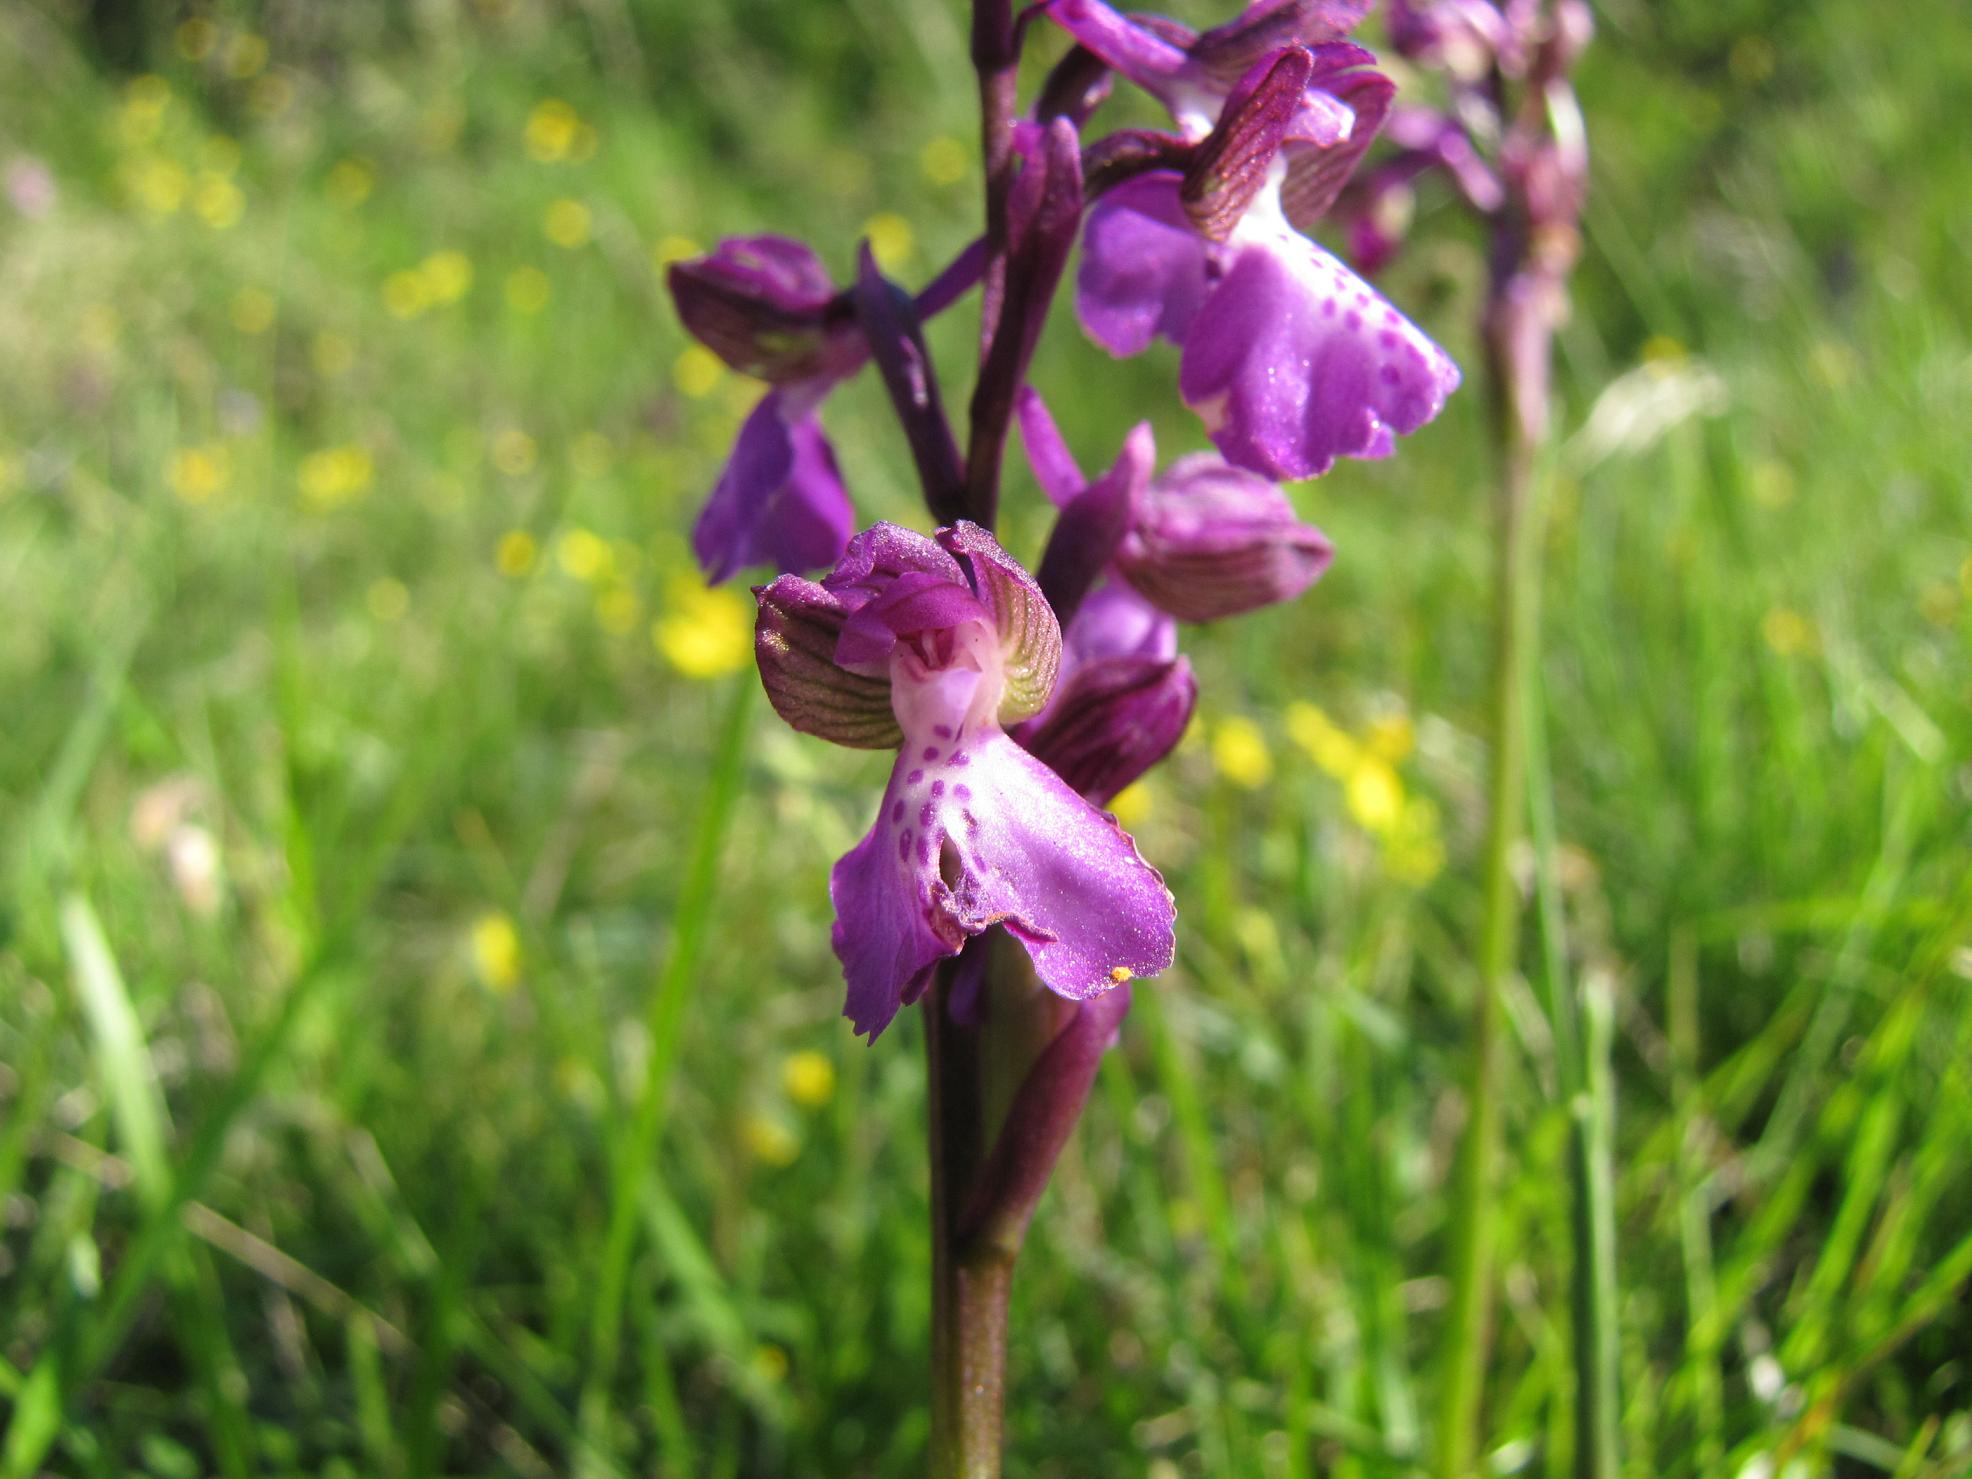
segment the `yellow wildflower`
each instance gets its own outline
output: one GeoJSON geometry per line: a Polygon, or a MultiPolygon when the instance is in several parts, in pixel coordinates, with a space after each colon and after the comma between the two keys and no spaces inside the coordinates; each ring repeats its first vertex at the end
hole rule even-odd
{"type": "Polygon", "coordinates": [[[683,394],[696,399],[710,394],[719,384],[725,373],[725,366],[718,356],[703,345],[693,344],[680,353],[673,366],[673,381],[683,394]]]}
{"type": "Polygon", "coordinates": [[[224,175],[216,172],[204,172],[198,177],[192,193],[192,210],[204,224],[215,230],[229,229],[238,222],[244,211],[244,197],[238,186],[224,175]]]}
{"type": "Polygon", "coordinates": [[[532,315],[545,308],[552,297],[552,285],[546,274],[536,267],[524,266],[509,273],[504,284],[504,296],[509,307],[516,312],[532,315]]]}
{"type": "Polygon", "coordinates": [[[505,427],[497,431],[492,439],[491,454],[494,465],[502,474],[514,477],[524,476],[533,470],[538,460],[538,446],[534,438],[519,428],[505,427]]]}
{"type": "Polygon", "coordinates": [[[1212,743],[1212,755],[1215,766],[1226,779],[1245,789],[1259,789],[1268,783],[1273,773],[1272,756],[1264,735],[1257,725],[1243,716],[1232,716],[1215,725],[1212,743]]]}
{"type": "Polygon", "coordinates": [[[340,161],[329,170],[325,183],[325,192],[332,203],[344,208],[353,208],[363,203],[373,191],[375,180],[374,170],[367,161],[359,158],[348,158],[340,161]]]}
{"type": "Polygon", "coordinates": [[[473,264],[463,252],[449,248],[427,256],[421,264],[419,270],[424,279],[429,298],[435,304],[449,304],[459,301],[470,291],[474,277],[473,264]]]}
{"type": "Polygon", "coordinates": [[[799,1140],[793,1130],[779,1120],[756,1111],[747,1113],[741,1124],[741,1136],[746,1149],[753,1158],[770,1167],[785,1167],[795,1160],[799,1151],[799,1140]]]}
{"type": "Polygon", "coordinates": [[[132,163],[122,174],[128,192],[143,206],[154,214],[167,215],[176,212],[184,202],[191,183],[185,171],[172,161],[156,157],[148,157],[132,163]]]}
{"type": "Polygon", "coordinates": [[[1365,753],[1344,782],[1344,797],[1349,812],[1366,831],[1382,836],[1392,833],[1402,817],[1405,798],[1402,785],[1395,771],[1385,760],[1365,753]]]}
{"type": "Polygon", "coordinates": [[[538,103],[530,113],[524,131],[524,146],[529,157],[539,162],[550,163],[566,159],[573,145],[581,122],[574,108],[560,99],[549,98],[538,103]]]}
{"type": "Polygon", "coordinates": [[[783,1062],[781,1076],[783,1088],[792,1101],[803,1108],[816,1109],[828,1103],[835,1089],[836,1075],[833,1062],[822,1053],[810,1049],[790,1054],[783,1062]]]}
{"type": "Polygon", "coordinates": [[[167,470],[166,481],[172,492],[185,503],[195,505],[207,503],[225,489],[231,478],[230,454],[224,446],[216,443],[180,448],[172,457],[167,470]]]}
{"type": "Polygon", "coordinates": [[[914,232],[908,220],[896,213],[884,212],[874,216],[864,223],[863,232],[880,267],[888,272],[908,264],[915,252],[914,232]]]}
{"type": "Polygon", "coordinates": [[[929,140],[920,152],[920,167],[925,179],[936,185],[952,185],[962,180],[968,172],[971,160],[971,153],[960,140],[950,135],[938,135],[929,140]]]}
{"type": "Polygon", "coordinates": [[[689,236],[673,233],[662,236],[653,246],[651,254],[653,265],[661,272],[673,263],[702,255],[703,249],[700,244],[689,236]]]}
{"type": "Polygon", "coordinates": [[[785,1380],[789,1367],[788,1356],[784,1349],[775,1344],[760,1344],[753,1352],[748,1365],[758,1378],[770,1384],[776,1385],[785,1380]]]}
{"type": "Polygon", "coordinates": [[[402,319],[414,318],[423,313],[430,305],[430,288],[422,273],[407,269],[393,272],[385,280],[382,291],[386,308],[395,317],[402,319]]]}
{"type": "Polygon", "coordinates": [[[1788,607],[1777,607],[1767,612],[1761,623],[1762,636],[1771,650],[1782,656],[1809,655],[1819,650],[1819,635],[1813,623],[1799,612],[1788,607]]]}
{"type": "Polygon", "coordinates": [[[498,995],[506,995],[519,982],[522,966],[522,949],[518,931],[512,919],[505,913],[494,911],[481,915],[471,926],[469,938],[471,959],[476,976],[486,988],[498,995]]]}
{"type": "Polygon", "coordinates": [[[256,335],[263,333],[273,325],[277,306],[272,295],[260,287],[248,286],[238,290],[230,303],[230,318],[236,329],[245,334],[256,335]]]}
{"type": "Polygon", "coordinates": [[[1415,745],[1415,726],[1407,714],[1399,712],[1381,716],[1370,723],[1364,735],[1365,746],[1371,753],[1392,764],[1399,764],[1410,755],[1415,745]]]}
{"type": "Polygon", "coordinates": [[[1415,797],[1407,799],[1398,823],[1383,840],[1382,858],[1385,871],[1398,882],[1420,886],[1431,881],[1442,871],[1445,860],[1445,847],[1442,839],[1438,809],[1428,798],[1415,797]]]}
{"type": "Polygon", "coordinates": [[[656,646],[669,663],[688,678],[711,679],[740,670],[752,662],[753,650],[753,604],[728,588],[708,588],[694,576],[686,576],[674,581],[668,595],[666,614],[653,623],[652,634],[656,646]]]}
{"type": "Polygon", "coordinates": [[[1355,741],[1331,721],[1319,707],[1305,701],[1294,701],[1288,705],[1284,715],[1286,729],[1291,740],[1302,749],[1321,770],[1339,779],[1351,773],[1358,763],[1359,749],[1355,741]]]}
{"type": "Polygon", "coordinates": [[[1147,819],[1155,809],[1155,798],[1147,780],[1139,779],[1120,792],[1109,802],[1109,809],[1122,826],[1133,829],[1147,819]]]}
{"type": "Polygon", "coordinates": [[[314,509],[327,510],[360,498],[368,491],[373,481],[374,467],[371,454],[360,445],[348,444],[342,446],[317,450],[304,457],[299,465],[297,480],[304,501],[314,509]]]}
{"type": "Polygon", "coordinates": [[[502,535],[496,547],[495,564],[501,574],[513,578],[525,575],[534,568],[538,557],[538,548],[533,536],[524,530],[514,529],[502,535]]]}
{"type": "Polygon", "coordinates": [[[552,202],[543,217],[543,232],[552,243],[565,249],[579,249],[590,240],[592,228],[592,214],[588,206],[575,199],[564,197],[552,202]]]}
{"type": "Polygon", "coordinates": [[[607,542],[591,530],[576,527],[564,531],[556,541],[556,560],[564,573],[575,579],[589,583],[606,577],[612,570],[612,552],[607,542]]]}

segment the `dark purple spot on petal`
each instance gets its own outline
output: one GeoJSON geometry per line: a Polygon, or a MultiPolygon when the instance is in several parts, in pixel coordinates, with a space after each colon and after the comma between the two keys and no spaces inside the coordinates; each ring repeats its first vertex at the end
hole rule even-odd
{"type": "Polygon", "coordinates": [[[968,809],[961,814],[969,833],[974,833],[979,830],[980,824],[977,818],[968,809]]]}
{"type": "Polygon", "coordinates": [[[899,860],[908,860],[914,835],[910,828],[906,828],[899,834],[899,860]]]}
{"type": "Polygon", "coordinates": [[[936,808],[932,802],[926,801],[919,811],[919,824],[927,829],[931,828],[936,818],[936,808]]]}
{"type": "Polygon", "coordinates": [[[924,748],[921,757],[924,761],[929,762],[935,761],[939,758],[940,752],[938,747],[933,746],[924,748]]]}
{"type": "Polygon", "coordinates": [[[951,727],[947,725],[940,724],[934,726],[934,734],[941,739],[951,739],[953,735],[951,727]]]}
{"type": "Polygon", "coordinates": [[[1323,302],[1321,311],[1324,318],[1333,318],[1337,313],[1337,303],[1331,299],[1323,302]]]}
{"type": "Polygon", "coordinates": [[[891,818],[893,824],[900,823],[903,819],[907,804],[900,798],[895,803],[892,809],[891,818]]]}
{"type": "Polygon", "coordinates": [[[942,796],[946,789],[944,780],[935,780],[931,783],[930,790],[930,794],[934,799],[942,796]]]}
{"type": "Polygon", "coordinates": [[[1360,329],[1362,322],[1360,313],[1353,310],[1346,315],[1344,321],[1345,327],[1351,331],[1360,329]]]}
{"type": "Polygon", "coordinates": [[[953,795],[959,802],[965,802],[971,799],[971,792],[969,787],[963,783],[957,783],[953,789],[953,795]]]}
{"type": "Polygon", "coordinates": [[[953,753],[950,759],[949,765],[961,767],[969,764],[969,757],[962,751],[953,753]]]}
{"type": "Polygon", "coordinates": [[[907,776],[907,784],[916,784],[921,783],[924,777],[924,773],[922,769],[914,769],[907,776]]]}
{"type": "Polygon", "coordinates": [[[1379,346],[1385,349],[1393,348],[1398,340],[1394,332],[1386,329],[1379,333],[1377,339],[1379,346]]]}
{"type": "Polygon", "coordinates": [[[1379,373],[1381,380],[1386,384],[1394,386],[1400,382],[1401,376],[1399,372],[1394,366],[1386,365],[1381,368],[1379,373]]]}

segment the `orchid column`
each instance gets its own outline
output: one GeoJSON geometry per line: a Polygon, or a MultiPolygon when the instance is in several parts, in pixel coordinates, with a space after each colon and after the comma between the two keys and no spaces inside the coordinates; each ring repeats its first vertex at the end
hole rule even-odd
{"type": "Polygon", "coordinates": [[[1331,205],[1384,119],[1394,88],[1346,34],[1367,7],[1356,0],[1262,0],[1208,32],[1126,17],[1096,0],[1040,0],[1015,18],[1009,0],[976,0],[973,29],[987,189],[982,237],[915,296],[881,276],[865,246],[853,282],[839,287],[808,247],[781,237],[740,238],[672,271],[671,286],[686,326],[730,364],[768,382],[695,531],[699,555],[715,579],[763,562],[784,572],[757,591],[757,663],[773,707],[794,728],[840,745],[894,753],[870,833],[834,867],[830,889],[851,1024],[874,1040],[905,1007],[922,1004],[928,1052],[934,1302],[931,1469],[937,1476],[996,1476],[1000,1467],[1008,1289],[1025,1230],[1138,982],[1173,963],[1176,909],[1162,878],[1102,806],[1174,747],[1193,713],[1197,684],[1178,648],[1178,623],[1215,621],[1301,594],[1333,554],[1273,480],[1318,476],[1343,457],[1382,457],[1437,414],[1459,375],[1444,351],[1301,231],[1331,205]],[[1160,337],[1181,347],[1177,387],[1217,450],[1181,456],[1160,474],[1150,425],[1131,428],[1106,472],[1086,477],[1028,373],[1078,234],[1085,244],[1075,303],[1085,331],[1114,355],[1138,354],[1160,337]],[[820,419],[828,391],[868,363],[880,372],[937,530],[929,536],[886,522],[861,531],[820,419]],[[982,336],[964,446],[954,434],[921,324],[976,284],[982,288],[982,336]],[[1008,444],[1016,424],[1035,479],[1058,513],[1032,572],[993,537],[1008,444]],[[1174,128],[1082,136],[1119,74],[1167,106],[1174,128]],[[1072,44],[1024,113],[1016,87],[1021,47],[1042,17],[1068,32],[1072,44]]]}

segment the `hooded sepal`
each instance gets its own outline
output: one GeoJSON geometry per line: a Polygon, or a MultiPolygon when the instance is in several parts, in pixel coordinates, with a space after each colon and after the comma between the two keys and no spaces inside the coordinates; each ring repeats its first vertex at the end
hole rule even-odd
{"type": "Polygon", "coordinates": [[[1266,184],[1276,155],[1299,108],[1314,61],[1309,51],[1294,46],[1258,63],[1229,96],[1213,131],[1195,150],[1179,194],[1188,218],[1201,234],[1217,242],[1227,239],[1255,196],[1266,184]]]}
{"type": "MultiPolygon", "coordinates": [[[[1037,573],[1037,581],[1060,620],[1071,625],[1082,602],[1113,558],[1131,525],[1154,466],[1155,446],[1149,423],[1144,422],[1130,431],[1112,469],[1070,497],[1059,513],[1037,573]]],[[[1023,405],[1022,428],[1032,458],[1038,440],[1044,449],[1050,434],[1060,440],[1036,395],[1031,405],[1023,405]]]]}
{"type": "Polygon", "coordinates": [[[1189,662],[1183,657],[1116,656],[1097,659],[1074,668],[1044,717],[1021,731],[1020,741],[1074,789],[1097,805],[1104,805],[1171,752],[1185,731],[1196,705],[1197,685],[1189,662]]]}
{"type": "Polygon", "coordinates": [[[1321,531],[1299,521],[1285,493],[1270,479],[1231,465],[1218,455],[1206,453],[1183,457],[1148,486],[1116,554],[1116,566],[1128,583],[1155,606],[1185,621],[1206,622],[1238,615],[1299,596],[1327,569],[1334,551],[1321,531]]]}
{"type": "Polygon", "coordinates": [[[826,329],[838,294],[818,256],[802,242],[772,235],[724,239],[711,254],[671,264],[666,279],[684,327],[734,369],[776,384],[822,374],[830,357],[826,329]]]}
{"type": "Polygon", "coordinates": [[[992,619],[999,643],[1005,686],[997,714],[1003,725],[1029,717],[1044,707],[1054,686],[1061,659],[1062,637],[1058,618],[1037,583],[982,527],[964,520],[938,533],[939,546],[959,560],[969,573],[972,588],[992,619]]]}
{"type": "Polygon", "coordinates": [[[793,729],[853,748],[890,749],[902,744],[903,735],[892,708],[888,678],[849,671],[836,662],[836,652],[850,609],[838,593],[798,576],[784,575],[754,592],[758,605],[754,648],[762,682],[773,708],[793,729]]]}

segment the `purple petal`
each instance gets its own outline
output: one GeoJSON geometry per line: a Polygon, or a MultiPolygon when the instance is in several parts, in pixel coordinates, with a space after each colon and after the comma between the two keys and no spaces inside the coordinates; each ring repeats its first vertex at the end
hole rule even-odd
{"type": "Polygon", "coordinates": [[[1458,370],[1444,352],[1329,253],[1279,223],[1257,223],[1249,219],[1236,242],[1231,270],[1214,289],[1185,345],[1179,384],[1185,401],[1202,417],[1216,446],[1235,465],[1280,478],[1307,478],[1325,472],[1339,456],[1365,457],[1387,452],[1391,434],[1408,434],[1435,416],[1459,381],[1458,370]]]}
{"type": "Polygon", "coordinates": [[[799,576],[784,575],[754,593],[759,604],[754,647],[763,685],[776,712],[796,730],[854,748],[881,749],[897,747],[903,737],[891,705],[889,677],[852,673],[838,664],[835,654],[848,610],[838,595],[799,576]]]}
{"type": "Polygon", "coordinates": [[[693,530],[694,551],[711,582],[720,583],[744,566],[768,564],[788,573],[828,566],[841,554],[853,524],[853,510],[829,443],[812,411],[804,408],[820,395],[789,388],[769,392],[743,423],[733,451],[693,530]]]}
{"type": "Polygon", "coordinates": [[[1023,445],[1037,481],[1052,503],[1063,508],[1079,495],[1087,485],[1087,481],[1068,447],[1044,401],[1032,385],[1024,385],[1017,396],[1016,412],[1023,445]]]}
{"type": "Polygon", "coordinates": [[[666,278],[684,327],[735,369],[778,384],[813,377],[832,359],[854,350],[840,339],[832,345],[824,326],[836,291],[818,257],[801,242],[773,235],[726,239],[709,255],[672,264],[666,278]]]}
{"type": "Polygon", "coordinates": [[[968,567],[974,590],[992,618],[998,639],[1006,686],[998,715],[1004,723],[1026,718],[1042,709],[1053,687],[1061,658],[1062,638],[1058,620],[1035,580],[980,526],[964,520],[938,533],[939,544],[968,567]]]}
{"type": "Polygon", "coordinates": [[[935,574],[955,584],[965,584],[963,569],[930,537],[883,520],[852,538],[833,571],[821,583],[840,597],[851,612],[882,592],[901,574],[913,571],[935,574]]]}
{"type": "Polygon", "coordinates": [[[846,1011],[857,1031],[875,1038],[905,1002],[920,994],[934,964],[997,923],[1023,943],[1043,984],[1066,998],[1086,999],[1169,966],[1174,948],[1174,906],[1160,876],[1142,860],[1129,836],[1004,734],[990,728],[960,748],[926,759],[913,747],[899,756],[875,826],[860,844],[838,862],[830,881],[836,920],[832,937],[848,983],[846,1011]]]}
{"type": "Polygon", "coordinates": [[[1048,17],[1069,32],[1077,42],[1135,83],[1161,98],[1166,98],[1187,71],[1189,59],[1183,49],[1098,0],[1054,0],[1047,8],[1048,17]]]}
{"type": "Polygon", "coordinates": [[[1096,589],[1083,603],[1067,634],[1061,684],[1066,683],[1075,668],[1111,657],[1142,657],[1168,660],[1177,656],[1177,632],[1174,618],[1152,605],[1127,585],[1113,582],[1096,589]]]}
{"type": "Polygon", "coordinates": [[[1164,758],[1181,738],[1196,705],[1197,687],[1189,664],[1184,658],[1110,657],[1080,665],[1062,687],[1046,715],[1022,730],[1019,741],[1081,794],[1101,806],[1164,758]]]}
{"type": "Polygon", "coordinates": [[[1290,223],[1306,229],[1329,209],[1374,139],[1390,109],[1396,86],[1390,79],[1374,71],[1353,71],[1322,85],[1350,110],[1353,120],[1346,137],[1326,143],[1316,139],[1289,143],[1281,151],[1288,168],[1281,192],[1283,208],[1290,223]]]}
{"type": "Polygon", "coordinates": [[[1304,48],[1294,47],[1258,62],[1240,81],[1226,101],[1212,132],[1198,145],[1180,191],[1180,199],[1193,226],[1211,240],[1225,241],[1266,182],[1288,127],[1302,107],[1304,90],[1313,69],[1313,56],[1304,48]]]}
{"type": "Polygon", "coordinates": [[[1180,176],[1160,171],[1131,180],[1102,198],[1089,213],[1077,286],[1077,312],[1087,333],[1114,356],[1140,353],[1159,335],[1182,344],[1209,290],[1207,245],[1196,233],[1179,200],[1180,176]]]}
{"type": "Polygon", "coordinates": [[[1231,465],[1212,453],[1185,457],[1153,483],[1140,504],[1137,520],[1117,551],[1117,568],[1133,587],[1155,605],[1182,620],[1200,622],[1222,619],[1296,597],[1323,573],[1332,559],[1332,547],[1320,531],[1299,521],[1285,494],[1271,481],[1231,465]]]}
{"type": "Polygon", "coordinates": [[[882,592],[853,611],[844,622],[834,656],[836,662],[847,670],[876,676],[890,673],[890,658],[901,642],[943,665],[951,656],[951,643],[944,639],[968,622],[989,623],[992,616],[964,583],[926,572],[908,572],[898,576],[882,592]]]}
{"type": "Polygon", "coordinates": [[[1148,421],[1132,429],[1113,467],[1079,494],[1059,513],[1038,572],[1038,582],[1060,620],[1071,622],[1084,597],[1110,563],[1135,514],[1155,464],[1155,443],[1148,421]]]}
{"type": "Polygon", "coordinates": [[[1370,8],[1371,0],[1254,0],[1238,18],[1203,32],[1189,50],[1192,61],[1204,74],[1228,84],[1268,54],[1288,46],[1313,46],[1339,42],[1356,28],[1370,8]]]}

